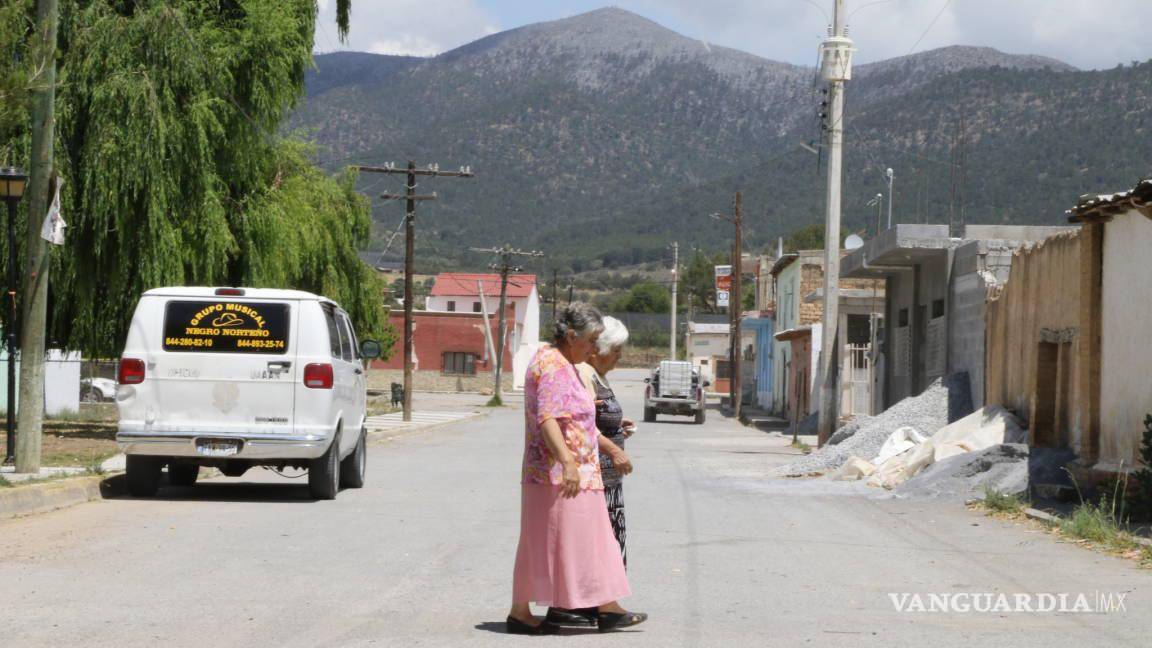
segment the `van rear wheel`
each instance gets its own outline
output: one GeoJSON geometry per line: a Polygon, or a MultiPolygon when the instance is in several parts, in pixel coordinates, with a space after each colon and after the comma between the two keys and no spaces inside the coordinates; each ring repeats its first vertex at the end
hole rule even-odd
{"type": "Polygon", "coordinates": [[[695,418],[695,424],[703,424],[706,419],[706,409],[702,406],[696,411],[695,418]]]}
{"type": "Polygon", "coordinates": [[[311,461],[308,480],[310,493],[314,499],[325,500],[331,500],[335,498],[339,489],[340,478],[339,441],[339,433],[333,439],[327,451],[320,457],[311,461]]]}
{"type": "Polygon", "coordinates": [[[366,471],[366,429],[362,428],[357,444],[352,453],[341,462],[340,471],[340,486],[347,488],[362,488],[364,484],[366,471]]]}
{"type": "Polygon", "coordinates": [[[650,407],[645,407],[643,411],[643,418],[644,422],[656,422],[656,412],[654,408],[650,407]]]}
{"type": "Polygon", "coordinates": [[[157,493],[163,463],[159,457],[132,455],[127,455],[126,460],[126,478],[128,491],[134,497],[152,497],[157,493]]]}
{"type": "Polygon", "coordinates": [[[198,464],[192,463],[170,463],[168,467],[168,480],[170,485],[180,487],[190,487],[194,486],[197,480],[199,469],[198,464]]]}

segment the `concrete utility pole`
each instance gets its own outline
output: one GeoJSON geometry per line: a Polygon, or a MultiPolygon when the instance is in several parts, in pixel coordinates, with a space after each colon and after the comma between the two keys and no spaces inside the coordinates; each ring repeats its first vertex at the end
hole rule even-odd
{"type": "Polygon", "coordinates": [[[27,271],[24,278],[23,324],[19,391],[18,428],[15,468],[19,473],[36,473],[40,470],[44,393],[44,363],[46,332],[49,260],[46,241],[40,236],[42,224],[49,207],[49,180],[54,170],[54,102],[55,98],[58,7],[57,0],[37,0],[36,37],[40,59],[36,67],[41,70],[42,78],[35,83],[32,98],[29,198],[26,229],[27,271]]]}
{"type": "Polygon", "coordinates": [[[404,323],[403,421],[411,421],[412,410],[413,334],[413,289],[415,229],[415,202],[434,200],[438,198],[436,194],[419,195],[415,194],[417,176],[446,177],[474,177],[470,167],[461,167],[459,171],[440,171],[438,165],[434,165],[418,168],[413,161],[409,161],[406,168],[398,169],[393,163],[382,167],[364,166],[356,167],[363,172],[394,174],[402,174],[406,176],[406,189],[404,194],[383,193],[380,197],[386,200],[406,200],[405,226],[404,323]]]}
{"type": "Polygon", "coordinates": [[[818,444],[824,445],[833,432],[837,420],[838,378],[835,365],[839,315],[839,292],[841,197],[845,82],[851,79],[852,41],[847,36],[844,0],[834,0],[834,16],[829,36],[822,44],[821,74],[828,83],[829,102],[827,206],[825,246],[824,290],[820,366],[821,384],[819,405],[818,444]]]}
{"type": "Polygon", "coordinates": [[[533,257],[543,257],[544,253],[537,251],[524,251],[512,248],[507,244],[499,248],[469,248],[473,251],[492,253],[499,256],[500,262],[489,266],[500,273],[500,288],[498,326],[498,338],[495,351],[496,355],[494,377],[495,381],[494,394],[488,405],[502,406],[502,387],[501,380],[506,333],[506,297],[510,272],[518,272],[524,269],[512,264],[512,258],[516,256],[533,257]]]}
{"type": "Polygon", "coordinates": [[[678,242],[673,242],[673,262],[672,271],[671,300],[670,359],[677,360],[677,338],[678,334],[677,325],[677,318],[678,274],[678,242]]]}
{"type": "Polygon", "coordinates": [[[888,207],[887,228],[891,230],[892,224],[893,204],[894,194],[893,190],[894,176],[894,171],[891,167],[886,170],[886,175],[888,187],[888,207]]]}

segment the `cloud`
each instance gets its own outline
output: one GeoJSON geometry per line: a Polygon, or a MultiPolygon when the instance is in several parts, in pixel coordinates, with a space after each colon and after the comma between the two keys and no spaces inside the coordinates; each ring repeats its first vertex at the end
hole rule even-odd
{"type": "Polygon", "coordinates": [[[330,0],[318,0],[318,20],[313,50],[320,52],[339,50],[365,51],[384,54],[398,54],[418,56],[432,56],[498,31],[497,23],[481,8],[478,0],[353,0],[348,43],[338,43],[335,16],[335,3],[330,0]]]}
{"type": "MultiPolygon", "coordinates": [[[[851,33],[859,48],[858,61],[867,62],[955,44],[993,47],[1009,53],[1048,55],[1084,68],[1107,68],[1122,62],[1152,58],[1152,41],[1135,36],[1127,27],[1143,20],[1149,0],[940,0],[846,0],[851,33]]],[[[712,0],[706,3],[695,0],[617,0],[622,7],[661,19],[690,36],[748,51],[775,60],[812,65],[831,10],[832,0],[712,0]]]]}

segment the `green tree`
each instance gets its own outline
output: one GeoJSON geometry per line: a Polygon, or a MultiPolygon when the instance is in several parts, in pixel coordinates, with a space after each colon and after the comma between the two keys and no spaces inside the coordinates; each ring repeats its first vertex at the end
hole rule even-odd
{"type": "MultiPolygon", "coordinates": [[[[59,54],[60,84],[57,99],[59,170],[65,181],[64,207],[69,217],[67,244],[54,258],[52,308],[53,336],[65,345],[100,357],[119,353],[138,294],[157,285],[244,285],[306,289],[335,298],[348,310],[364,337],[378,337],[389,350],[396,333],[388,326],[381,299],[383,284],[355,253],[369,237],[371,224],[367,200],[353,191],[354,172],[328,177],[308,161],[309,149],[299,140],[279,135],[280,126],[302,96],[304,73],[310,64],[316,11],[315,0],[136,0],[76,0],[62,5],[59,54]]],[[[20,144],[26,130],[9,127],[7,101],[0,101],[0,131],[9,147],[20,144]]],[[[349,0],[338,0],[337,13],[341,35],[347,31],[349,0]]],[[[0,86],[6,98],[10,87],[35,81],[7,78],[0,86]]],[[[13,39],[8,33],[0,39],[0,48],[13,39]]],[[[29,12],[32,2],[15,2],[29,12]]]]}
{"type": "Polygon", "coordinates": [[[640,313],[666,313],[670,311],[671,301],[669,289],[659,284],[651,282],[641,282],[632,287],[629,292],[617,301],[616,310],[625,312],[640,313]]]}
{"type": "Polygon", "coordinates": [[[718,254],[711,258],[698,250],[694,252],[680,278],[680,290],[683,297],[680,302],[683,308],[687,309],[689,300],[696,311],[708,313],[719,313],[715,299],[715,266],[729,263],[729,259],[724,254],[718,254]]]}

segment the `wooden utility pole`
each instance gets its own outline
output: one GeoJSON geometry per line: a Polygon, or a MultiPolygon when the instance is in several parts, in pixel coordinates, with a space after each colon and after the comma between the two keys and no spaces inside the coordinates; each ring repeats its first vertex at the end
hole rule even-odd
{"type": "Polygon", "coordinates": [[[843,151],[845,84],[851,77],[851,61],[854,50],[852,40],[847,36],[844,0],[834,0],[833,23],[821,47],[821,75],[828,84],[829,103],[828,158],[822,334],[819,371],[821,379],[818,420],[818,443],[822,446],[827,442],[836,425],[839,388],[835,360],[838,341],[842,161],[843,151]]]}
{"type": "Polygon", "coordinates": [[[544,253],[536,251],[524,251],[512,248],[508,244],[498,248],[469,248],[473,251],[492,253],[498,255],[499,262],[489,267],[498,271],[500,275],[500,288],[498,326],[498,338],[495,351],[496,355],[494,396],[488,404],[497,406],[502,405],[502,385],[501,381],[506,333],[506,305],[507,287],[510,273],[522,271],[521,267],[515,266],[512,262],[512,258],[517,256],[532,257],[541,257],[544,253]]]}
{"type": "Polygon", "coordinates": [[[16,448],[15,469],[21,473],[38,473],[40,468],[44,394],[44,367],[49,269],[47,243],[39,234],[50,203],[50,180],[54,166],[54,113],[58,12],[57,0],[37,0],[36,37],[40,59],[36,66],[42,76],[36,82],[32,97],[29,197],[26,222],[27,270],[24,277],[23,326],[21,352],[19,403],[25,405],[18,408],[18,440],[16,448]]]}
{"type": "Polygon", "coordinates": [[[732,293],[729,297],[730,327],[730,395],[734,418],[738,420],[741,414],[742,388],[742,378],[741,364],[742,356],[741,339],[742,287],[742,193],[736,192],[734,202],[733,224],[735,230],[732,257],[732,293]]]}
{"type": "Polygon", "coordinates": [[[404,194],[383,193],[380,197],[386,200],[406,200],[405,229],[404,322],[403,421],[411,421],[412,410],[413,334],[413,286],[415,243],[415,206],[417,202],[437,199],[436,193],[421,195],[415,193],[417,176],[444,177],[474,177],[470,167],[462,167],[457,171],[440,171],[437,164],[419,168],[410,159],[406,168],[398,169],[393,163],[380,167],[362,165],[357,167],[362,172],[393,174],[401,174],[406,176],[406,186],[404,194]]]}

